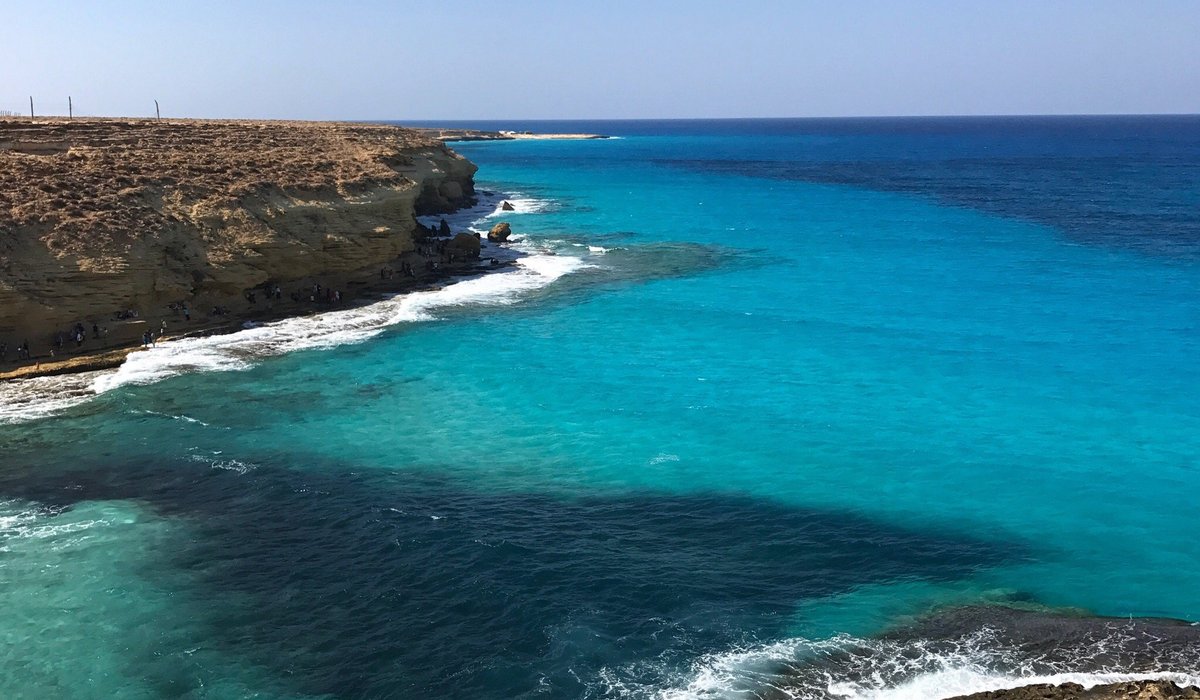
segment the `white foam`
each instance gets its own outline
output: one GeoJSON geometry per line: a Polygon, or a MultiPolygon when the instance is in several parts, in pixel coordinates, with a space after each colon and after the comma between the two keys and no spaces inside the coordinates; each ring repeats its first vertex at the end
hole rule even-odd
{"type": "Polygon", "coordinates": [[[211,468],[220,470],[231,471],[241,474],[245,474],[257,468],[257,465],[245,462],[235,459],[221,459],[217,457],[205,455],[192,455],[192,460],[206,464],[211,468]]]}
{"type": "Polygon", "coordinates": [[[517,261],[515,269],[463,280],[439,289],[407,293],[361,307],[287,319],[229,334],[173,341],[133,354],[116,371],[96,377],[93,386],[95,393],[102,393],[124,385],[152,383],[182,373],[244,370],[266,358],[303,350],[322,349],[362,342],[377,335],[390,326],[402,323],[435,320],[438,310],[473,305],[500,305],[516,303],[526,292],[538,289],[583,266],[583,260],[562,256],[535,255],[517,261]]]}
{"type": "Polygon", "coordinates": [[[23,530],[26,525],[37,520],[37,512],[30,508],[19,508],[14,501],[0,501],[0,535],[9,535],[18,533],[23,530]]]}
{"type": "Polygon", "coordinates": [[[861,689],[851,686],[841,695],[831,688],[835,696],[852,700],[942,700],[963,695],[1041,684],[1059,685],[1066,683],[1075,683],[1087,688],[1103,685],[1136,681],[1170,681],[1180,686],[1200,685],[1200,674],[1164,672],[1156,673],[1129,673],[1109,672],[1088,674],[1082,673],[1062,673],[1021,677],[1008,675],[994,675],[967,668],[946,670],[922,675],[909,682],[894,688],[878,689],[861,689]]]}
{"type": "Polygon", "coordinates": [[[516,196],[501,201],[487,217],[492,218],[513,214],[527,214],[545,211],[552,203],[548,200],[540,199],[532,197],[516,196]],[[505,210],[502,205],[506,202],[512,206],[512,210],[505,210]]]}
{"type": "MultiPolygon", "coordinates": [[[[251,327],[229,334],[173,340],[131,354],[118,369],[0,383],[0,423],[24,422],[50,416],[122,386],[147,384],[185,373],[247,370],[263,359],[302,350],[320,349],[362,342],[397,324],[435,320],[439,311],[458,307],[514,304],[534,290],[545,287],[565,275],[591,266],[580,257],[556,254],[546,248],[523,242],[504,248],[492,246],[485,255],[514,263],[512,268],[461,280],[438,289],[402,294],[364,306],[294,318],[251,327]]],[[[505,199],[496,194],[478,206],[454,216],[470,218],[472,225],[494,215],[505,199]]],[[[511,196],[507,200],[529,212],[545,208],[545,201],[511,196]]]]}
{"type": "Polygon", "coordinates": [[[113,523],[103,519],[91,518],[79,520],[60,520],[37,510],[27,504],[23,505],[13,501],[0,501],[0,536],[16,538],[37,539],[46,539],[106,526],[113,523]]]}
{"type": "Polygon", "coordinates": [[[403,294],[365,306],[282,320],[228,334],[175,340],[133,353],[117,370],[0,383],[0,422],[20,422],[52,415],[121,386],[153,383],[178,374],[245,370],[263,359],[301,350],[328,348],[368,340],[395,324],[434,320],[439,310],[468,306],[515,304],[526,294],[546,286],[562,277],[588,265],[578,257],[541,254],[518,259],[513,269],[470,278],[437,289],[403,294]]]}
{"type": "Polygon", "coordinates": [[[1084,674],[1071,669],[1088,663],[1089,657],[1109,644],[1122,643],[1122,630],[1113,627],[1111,639],[1097,639],[1091,648],[1080,649],[1078,659],[1054,660],[1031,657],[998,641],[986,628],[950,646],[921,641],[893,642],[857,639],[845,636],[816,641],[796,638],[765,645],[707,655],[698,660],[676,686],[647,693],[645,688],[619,695],[653,695],[663,700],[708,700],[752,697],[767,686],[778,696],[806,700],[941,700],[958,696],[1037,684],[1077,683],[1085,687],[1132,681],[1167,680],[1182,686],[1200,685],[1200,657],[1175,661],[1180,667],[1154,672],[1136,672],[1118,668],[1105,668],[1084,674]],[[780,674],[780,668],[804,669],[797,673],[780,674]],[[833,660],[833,664],[821,665],[821,660],[833,660]]]}
{"type": "Polygon", "coordinates": [[[176,415],[149,410],[143,411],[132,411],[130,413],[146,415],[151,415],[199,425],[209,427],[209,423],[184,415],[176,415]]]}
{"type": "Polygon", "coordinates": [[[429,215],[417,217],[417,221],[427,227],[437,227],[444,219],[454,232],[459,232],[464,230],[481,232],[487,229],[479,228],[492,219],[508,215],[532,214],[546,211],[553,206],[554,201],[517,193],[505,194],[493,193],[489,195],[479,195],[475,206],[449,214],[439,215],[429,215]],[[513,210],[505,210],[502,205],[506,202],[512,206],[513,210]]]}
{"type": "Polygon", "coordinates": [[[0,424],[27,421],[50,416],[88,401],[96,395],[92,384],[105,372],[85,372],[83,373],[0,382],[0,424]]]}

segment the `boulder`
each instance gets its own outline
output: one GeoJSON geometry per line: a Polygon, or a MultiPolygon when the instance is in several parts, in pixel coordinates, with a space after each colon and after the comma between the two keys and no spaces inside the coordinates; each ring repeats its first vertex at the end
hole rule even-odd
{"type": "Polygon", "coordinates": [[[503,211],[515,211],[515,207],[508,201],[503,201],[501,208],[503,211]]]}
{"type": "Polygon", "coordinates": [[[494,242],[505,242],[511,234],[511,228],[509,223],[505,222],[500,222],[491,228],[487,235],[488,240],[494,242]]]}
{"type": "Polygon", "coordinates": [[[481,244],[480,238],[476,235],[463,232],[458,234],[447,243],[447,252],[456,254],[457,256],[474,257],[480,256],[481,244]]]}
{"type": "Polygon", "coordinates": [[[438,232],[438,236],[451,236],[451,229],[449,225],[443,217],[440,221],[438,232]]]}

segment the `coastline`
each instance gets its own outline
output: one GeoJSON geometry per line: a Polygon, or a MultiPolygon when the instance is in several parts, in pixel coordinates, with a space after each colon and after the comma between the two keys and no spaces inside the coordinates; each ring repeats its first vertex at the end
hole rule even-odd
{"type": "Polygon", "coordinates": [[[889,699],[926,698],[945,700],[1112,700],[1136,698],[1200,697],[1178,689],[1200,685],[1200,625],[1187,620],[1169,618],[1097,616],[1078,609],[1048,608],[1018,597],[934,609],[868,638],[843,637],[811,642],[799,640],[776,660],[778,670],[763,698],[794,698],[835,678],[844,697],[889,699]]]}
{"type": "Polygon", "coordinates": [[[149,341],[227,332],[258,323],[348,306],[351,300],[421,288],[449,276],[479,271],[480,237],[438,226],[438,217],[474,208],[481,202],[474,189],[475,166],[426,133],[392,126],[341,123],[238,120],[44,119],[33,122],[4,117],[0,122],[0,340],[0,381],[111,368],[149,341]]]}
{"type": "Polygon", "coordinates": [[[1089,686],[1078,683],[1048,684],[1040,683],[1000,690],[987,691],[954,697],[947,700],[1166,700],[1173,697],[1182,700],[1200,699],[1200,687],[1193,685],[1181,685],[1169,680],[1131,680],[1120,682],[1089,686]]]}
{"type": "Polygon", "coordinates": [[[541,140],[604,140],[614,138],[608,135],[587,133],[540,133],[509,131],[494,131],[450,128],[446,129],[422,127],[415,129],[419,132],[426,133],[444,143],[453,142],[494,141],[541,140]]]}
{"type": "MultiPolygon", "coordinates": [[[[347,290],[341,303],[315,303],[284,298],[270,305],[250,306],[231,311],[219,320],[207,315],[188,322],[178,313],[172,317],[165,333],[155,338],[155,343],[168,343],[185,338],[204,337],[234,333],[256,325],[367,305],[382,298],[438,289],[456,278],[496,272],[512,268],[514,261],[510,259],[502,262],[449,266],[435,273],[426,273],[416,277],[396,277],[380,280],[378,270],[362,270],[355,274],[322,276],[325,285],[347,290]]],[[[55,357],[41,355],[24,362],[9,361],[0,366],[0,383],[4,382],[97,371],[118,368],[130,355],[146,348],[135,335],[127,336],[97,347],[87,347],[75,352],[67,349],[55,357]]],[[[151,327],[146,322],[140,322],[136,329],[151,327]]]]}

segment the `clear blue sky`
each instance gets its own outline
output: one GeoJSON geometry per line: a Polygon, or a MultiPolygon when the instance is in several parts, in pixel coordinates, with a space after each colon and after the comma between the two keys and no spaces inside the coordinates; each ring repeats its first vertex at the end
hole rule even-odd
{"type": "Polygon", "coordinates": [[[152,0],[4,0],[0,29],[6,59],[0,73],[0,109],[26,111],[30,94],[45,113],[65,113],[68,94],[82,115],[152,115],[154,98],[169,116],[346,119],[616,118],[1075,113],[1200,113],[1200,0],[916,0],[862,1],[746,0],[725,2],[649,0],[544,1],[384,0],[152,0]]]}

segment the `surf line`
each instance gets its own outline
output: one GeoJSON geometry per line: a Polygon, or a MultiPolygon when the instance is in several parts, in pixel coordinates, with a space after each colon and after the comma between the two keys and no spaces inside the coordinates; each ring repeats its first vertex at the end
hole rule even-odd
{"type": "MultiPolygon", "coordinates": [[[[563,276],[589,266],[581,257],[558,255],[521,240],[500,253],[511,266],[494,272],[483,272],[437,288],[399,293],[361,306],[284,319],[223,334],[180,338],[130,354],[117,369],[0,382],[0,423],[19,423],[55,415],[121,386],[148,384],[185,373],[246,370],[264,359],[302,350],[323,349],[363,342],[398,324],[437,320],[437,310],[456,307],[507,305],[517,303],[528,293],[547,286],[563,276]]],[[[469,229],[507,211],[501,209],[503,201],[519,202],[528,213],[544,210],[547,203],[527,198],[494,196],[463,213],[471,216],[469,229]]]]}

